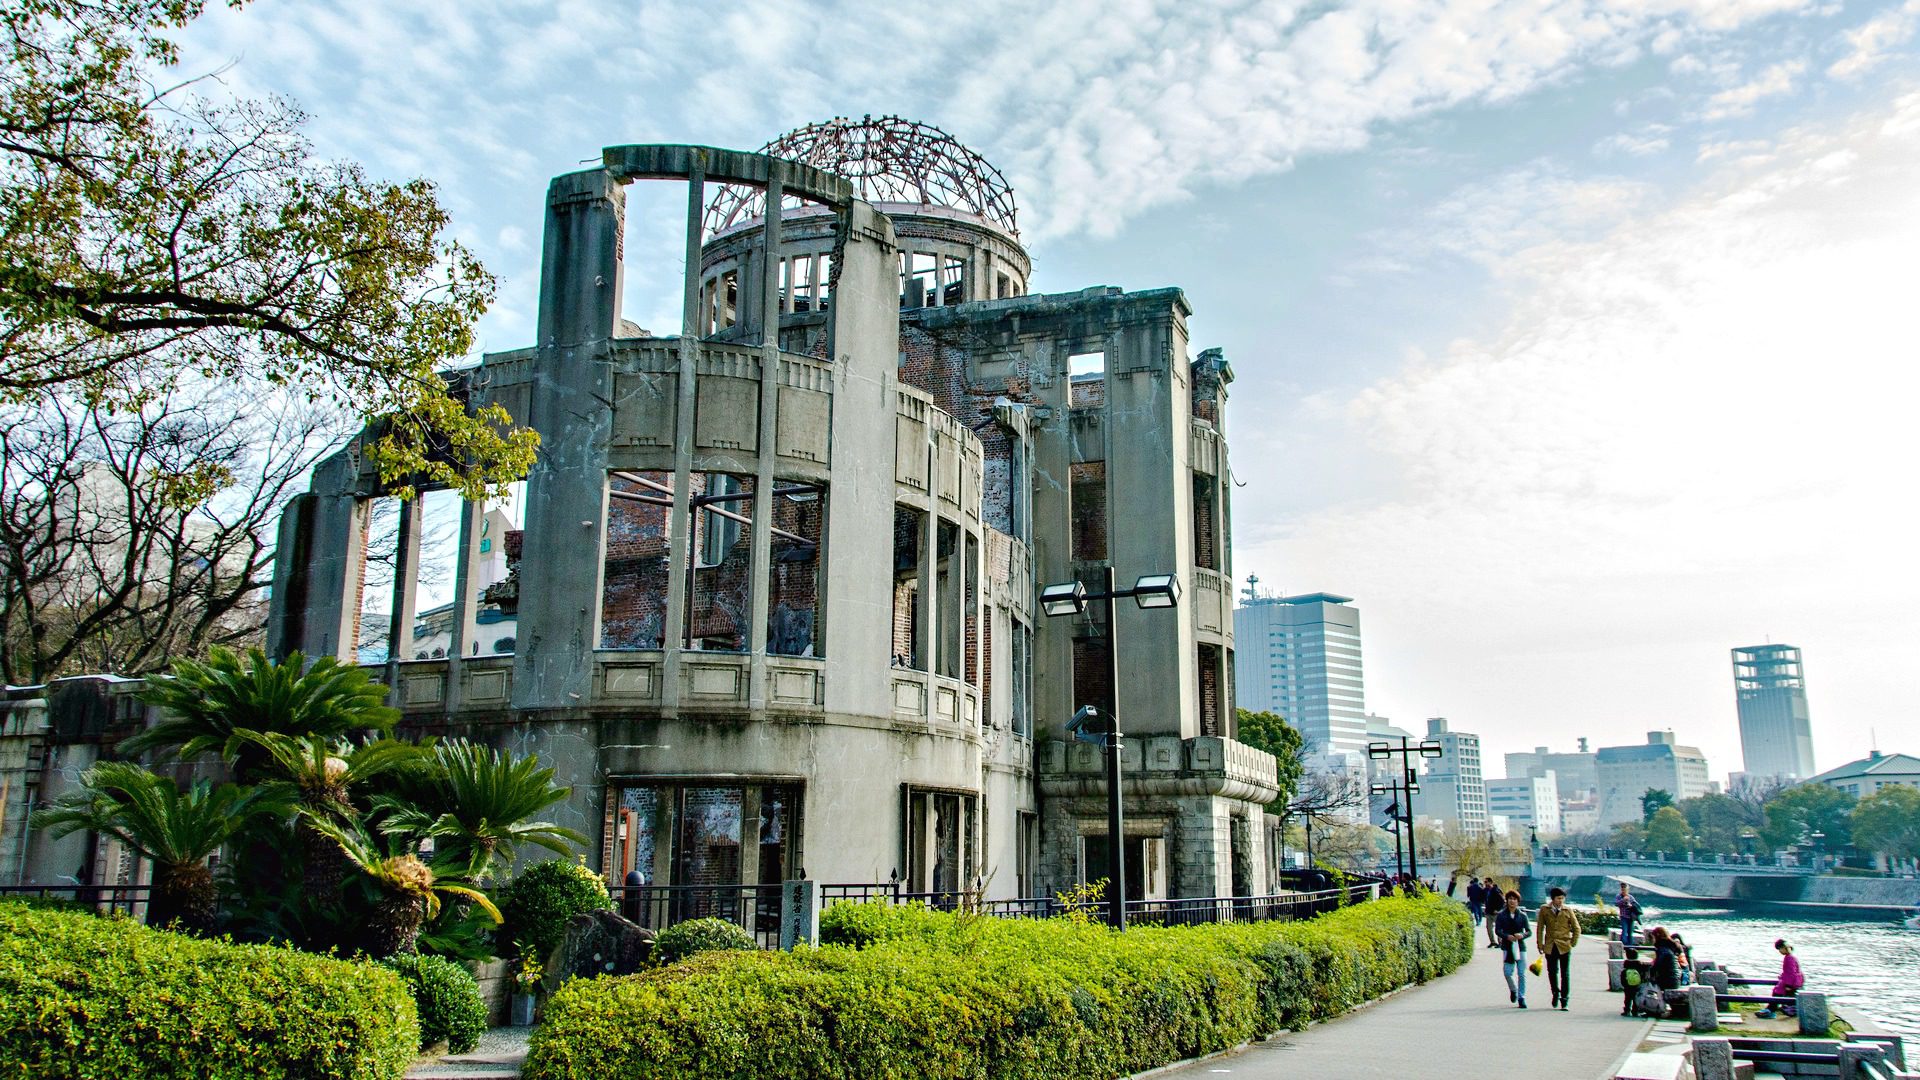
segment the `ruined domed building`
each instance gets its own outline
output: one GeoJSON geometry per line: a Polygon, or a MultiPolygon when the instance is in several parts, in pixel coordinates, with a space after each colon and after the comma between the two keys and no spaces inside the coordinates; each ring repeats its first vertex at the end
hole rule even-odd
{"type": "Polygon", "coordinates": [[[524,489],[487,506],[444,492],[391,502],[356,444],[327,461],[284,519],[270,645],[383,665],[408,726],[537,752],[574,786],[556,817],[595,839],[589,859],[609,879],[669,885],[901,881],[911,892],[983,888],[989,897],[1042,896],[1104,874],[1106,819],[1101,749],[1066,736],[1076,706],[1105,699],[1108,641],[1096,613],[1047,619],[1036,601],[1044,583],[1171,573],[1182,587],[1173,610],[1119,606],[1130,894],[1153,898],[1270,892],[1262,804],[1275,795],[1273,759],[1234,740],[1226,393],[1233,373],[1217,350],[1190,352],[1187,299],[1177,288],[1033,294],[1012,192],[997,170],[938,130],[889,117],[813,124],[751,153],[670,144],[609,147],[599,167],[556,177],[548,193],[536,341],[461,373],[475,403],[497,403],[544,440],[524,489]],[[682,334],[656,337],[621,316],[625,186],[640,181],[688,184],[682,334]]]}

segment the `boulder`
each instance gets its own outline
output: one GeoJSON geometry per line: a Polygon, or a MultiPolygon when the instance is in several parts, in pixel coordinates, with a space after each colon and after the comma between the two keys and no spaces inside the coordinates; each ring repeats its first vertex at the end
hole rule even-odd
{"type": "Polygon", "coordinates": [[[570,978],[633,974],[644,968],[650,956],[655,936],[653,932],[611,911],[598,910],[574,915],[567,923],[562,941],[545,964],[545,985],[551,991],[570,978]]]}

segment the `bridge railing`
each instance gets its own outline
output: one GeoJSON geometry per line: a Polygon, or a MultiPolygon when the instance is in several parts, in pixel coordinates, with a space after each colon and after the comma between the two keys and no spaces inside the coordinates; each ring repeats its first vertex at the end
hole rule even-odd
{"type": "Polygon", "coordinates": [[[1784,864],[1770,857],[1689,852],[1681,855],[1658,852],[1642,852],[1619,849],[1595,849],[1542,847],[1535,850],[1534,859],[1536,864],[1563,866],[1583,864],[1587,865],[1690,868],[1704,870],[1723,870],[1746,874],[1812,875],[1818,872],[1813,867],[1791,863],[1784,864]]]}

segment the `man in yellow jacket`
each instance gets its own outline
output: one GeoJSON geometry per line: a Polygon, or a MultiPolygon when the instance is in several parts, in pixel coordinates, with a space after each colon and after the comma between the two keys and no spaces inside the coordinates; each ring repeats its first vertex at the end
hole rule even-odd
{"type": "Polygon", "coordinates": [[[1580,938],[1580,928],[1577,913],[1565,903],[1565,890],[1556,887],[1550,890],[1549,902],[1540,909],[1535,921],[1537,951],[1544,961],[1552,996],[1552,1007],[1567,1011],[1570,988],[1570,959],[1572,950],[1580,938]]]}

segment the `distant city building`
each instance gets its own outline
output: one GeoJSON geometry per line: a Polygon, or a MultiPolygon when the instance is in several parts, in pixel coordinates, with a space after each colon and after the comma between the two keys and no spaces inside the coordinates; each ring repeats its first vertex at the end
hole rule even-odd
{"type": "Polygon", "coordinates": [[[1560,807],[1555,775],[1550,771],[1545,776],[1486,780],[1485,784],[1487,811],[1490,816],[1506,818],[1514,827],[1522,830],[1530,828],[1543,838],[1557,836],[1562,830],[1560,807]]]}
{"type": "Polygon", "coordinates": [[[1601,747],[1595,756],[1599,796],[1599,826],[1604,827],[1643,819],[1642,795],[1651,790],[1667,791],[1676,802],[1714,792],[1706,759],[1698,748],[1676,745],[1672,732],[1648,732],[1645,745],[1601,747]]]}
{"type": "Polygon", "coordinates": [[[1563,836],[1572,836],[1600,829],[1599,799],[1595,796],[1577,800],[1562,800],[1559,805],[1560,831],[1563,836]]]}
{"type": "Polygon", "coordinates": [[[1564,802],[1588,799],[1598,787],[1595,756],[1588,748],[1588,739],[1579,738],[1577,752],[1553,752],[1541,745],[1530,752],[1511,752],[1505,755],[1506,778],[1512,779],[1554,776],[1556,783],[1556,797],[1564,802]]]}
{"type": "Polygon", "coordinates": [[[1768,644],[1732,649],[1738,716],[1746,774],[1755,779],[1778,777],[1803,780],[1816,775],[1801,650],[1790,645],[1768,644]]]}
{"type": "Polygon", "coordinates": [[[1367,736],[1359,613],[1349,597],[1320,593],[1264,598],[1253,591],[1255,578],[1234,617],[1236,686],[1239,707],[1276,713],[1290,722],[1308,739],[1323,763],[1338,758],[1354,765],[1364,761],[1367,736]]]}
{"type": "Polygon", "coordinates": [[[1811,777],[1810,782],[1827,784],[1858,798],[1863,798],[1885,787],[1902,785],[1920,787],[1920,758],[1904,754],[1883,754],[1875,749],[1868,756],[1811,777]]]}
{"type": "Polygon", "coordinates": [[[1471,836],[1485,835],[1489,827],[1487,801],[1482,765],[1479,735],[1450,730],[1446,717],[1428,720],[1428,736],[1439,742],[1442,748],[1441,757],[1426,760],[1426,773],[1419,779],[1421,790],[1414,798],[1414,810],[1420,816],[1456,823],[1471,836]]]}

